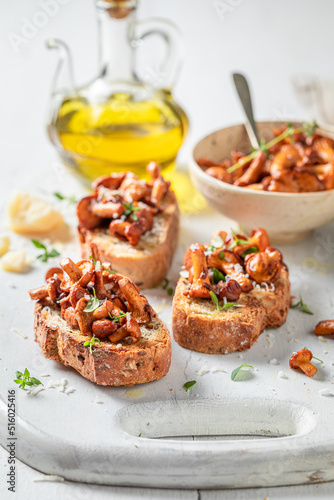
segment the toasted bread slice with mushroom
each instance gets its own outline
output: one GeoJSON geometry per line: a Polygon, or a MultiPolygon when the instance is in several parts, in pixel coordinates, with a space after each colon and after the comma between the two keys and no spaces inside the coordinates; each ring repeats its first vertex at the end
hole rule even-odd
{"type": "Polygon", "coordinates": [[[138,342],[131,344],[122,339],[117,344],[102,340],[91,348],[83,345],[89,339],[86,335],[82,335],[79,329],[73,329],[60,317],[60,310],[48,298],[37,302],[35,308],[35,339],[42,349],[45,357],[62,363],[73,368],[83,376],[91,381],[104,386],[130,386],[160,379],[167,374],[171,360],[171,342],[168,330],[164,323],[157,317],[153,318],[152,323],[140,325],[141,337],[138,342]]]}
{"type": "Polygon", "coordinates": [[[277,327],[284,323],[290,306],[290,288],[288,268],[284,263],[282,253],[271,246],[267,232],[262,228],[254,228],[250,237],[238,234],[233,231],[217,231],[213,234],[211,243],[203,245],[198,243],[191,244],[185,255],[183,269],[175,292],[173,304],[173,332],[175,340],[184,347],[206,353],[227,353],[239,350],[249,349],[266,326],[277,327]]]}
{"type": "Polygon", "coordinates": [[[177,246],[179,229],[179,211],[177,201],[174,192],[168,190],[161,204],[161,212],[155,216],[152,229],[141,237],[139,243],[135,246],[131,246],[127,241],[123,241],[110,234],[108,227],[102,228],[88,229],[79,225],[78,230],[82,258],[88,258],[91,253],[90,247],[91,243],[95,243],[99,253],[100,262],[110,262],[115,270],[119,273],[129,277],[141,289],[149,288],[159,285],[167,275],[177,246]]]}
{"type": "Polygon", "coordinates": [[[271,291],[264,288],[255,288],[249,292],[241,294],[237,304],[240,306],[222,310],[216,314],[216,306],[210,301],[199,298],[188,297],[184,294],[189,284],[187,280],[183,278],[179,279],[175,292],[173,304],[173,337],[182,346],[189,349],[210,354],[227,354],[237,350],[241,351],[249,349],[266,327],[279,327],[285,322],[290,306],[290,292],[289,273],[285,267],[281,272],[280,276],[274,283],[274,287],[271,291]]]}

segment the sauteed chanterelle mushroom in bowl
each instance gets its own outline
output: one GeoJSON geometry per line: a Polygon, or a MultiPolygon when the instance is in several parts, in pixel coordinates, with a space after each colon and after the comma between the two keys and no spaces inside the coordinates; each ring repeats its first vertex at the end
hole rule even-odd
{"type": "Polygon", "coordinates": [[[272,240],[276,242],[287,243],[300,240],[309,235],[312,230],[334,220],[334,128],[296,122],[288,123],[281,121],[257,122],[258,130],[262,145],[259,151],[252,151],[244,124],[235,125],[213,132],[199,141],[194,148],[189,163],[190,173],[194,184],[214,209],[239,223],[242,229],[247,232],[255,225],[266,228],[272,240]]]}

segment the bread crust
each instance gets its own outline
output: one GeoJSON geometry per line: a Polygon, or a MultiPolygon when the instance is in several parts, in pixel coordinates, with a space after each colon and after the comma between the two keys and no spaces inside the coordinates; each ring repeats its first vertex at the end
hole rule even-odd
{"type": "Polygon", "coordinates": [[[110,262],[117,272],[128,277],[141,289],[150,288],[160,285],[168,272],[178,243],[179,225],[179,211],[177,201],[174,192],[169,191],[163,200],[161,213],[154,217],[154,224],[152,230],[142,236],[137,246],[133,248],[128,242],[124,242],[111,235],[108,229],[99,228],[91,230],[78,226],[78,232],[82,258],[87,259],[91,253],[90,246],[92,242],[97,244],[101,262],[110,262]]]}
{"type": "Polygon", "coordinates": [[[200,352],[214,354],[227,354],[237,350],[241,351],[249,349],[266,327],[279,327],[285,322],[290,306],[290,286],[288,269],[283,268],[279,278],[274,282],[275,289],[271,291],[267,290],[263,291],[255,288],[250,292],[241,294],[238,304],[245,307],[233,307],[222,311],[214,316],[210,315],[215,312],[216,308],[210,300],[189,298],[183,294],[189,283],[183,278],[179,279],[175,292],[173,303],[173,337],[183,347],[200,352]]]}
{"type": "Polygon", "coordinates": [[[169,369],[171,361],[171,341],[168,329],[158,317],[151,330],[142,324],[141,329],[142,338],[136,344],[127,344],[121,341],[117,344],[102,341],[92,348],[92,354],[89,348],[83,345],[89,337],[81,335],[80,331],[71,329],[60,317],[60,310],[49,301],[38,301],[35,306],[35,319],[34,323],[35,339],[42,349],[43,354],[46,358],[58,361],[77,370],[82,376],[99,385],[108,386],[131,386],[159,379],[165,376],[169,369]]]}

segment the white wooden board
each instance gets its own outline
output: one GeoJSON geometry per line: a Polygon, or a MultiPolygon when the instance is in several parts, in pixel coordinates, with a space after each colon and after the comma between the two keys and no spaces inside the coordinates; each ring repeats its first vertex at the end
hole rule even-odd
{"type": "MultiPolygon", "coordinates": [[[[105,484],[179,488],[245,487],[294,484],[334,480],[334,395],[320,396],[319,391],[325,389],[334,394],[334,339],[317,339],[313,334],[313,327],[319,320],[333,318],[334,228],[332,224],[317,231],[309,241],[281,248],[291,273],[292,294],[302,294],[304,300],[314,312],[313,317],[291,309],[286,325],[277,330],[266,330],[249,351],[218,356],[191,352],[173,343],[172,365],[169,374],[162,380],[130,389],[99,387],[84,379],[72,369],[44,358],[39,347],[33,340],[33,305],[27,293],[28,289],[42,284],[44,274],[49,265],[36,262],[31,272],[19,276],[1,271],[1,337],[0,438],[3,445],[7,444],[7,391],[15,388],[17,405],[17,457],[40,471],[78,481],[105,484]],[[306,346],[324,362],[317,364],[318,374],[312,379],[289,369],[288,362],[292,353],[306,346]],[[44,383],[45,390],[34,397],[18,389],[13,382],[15,371],[26,368],[44,383]],[[244,381],[231,381],[230,372],[244,361],[255,368],[244,381]],[[48,382],[66,379],[65,392],[59,392],[58,388],[48,388],[48,382]],[[183,383],[194,379],[198,383],[187,393],[183,388],[183,383]],[[67,388],[74,388],[74,392],[66,394],[67,388]],[[278,372],[283,372],[287,378],[281,378],[278,372]]],[[[232,224],[222,217],[209,212],[183,217],[180,245],[169,277],[175,286],[185,250],[190,242],[208,242],[213,230],[228,228],[232,224]]],[[[155,289],[146,294],[168,326],[171,327],[171,299],[163,289],[155,289]]],[[[80,257],[75,239],[70,239],[63,247],[62,256],[80,257]]],[[[37,254],[28,239],[14,236],[12,247],[25,247],[32,256],[37,254]]],[[[54,190],[51,181],[44,186],[49,191],[54,190]]],[[[67,218],[72,226],[75,220],[72,216],[67,218]]]]}

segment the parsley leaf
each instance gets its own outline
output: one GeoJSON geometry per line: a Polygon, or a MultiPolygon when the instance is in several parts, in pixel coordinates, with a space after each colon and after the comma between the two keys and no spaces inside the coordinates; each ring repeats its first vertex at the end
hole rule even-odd
{"type": "Polygon", "coordinates": [[[188,392],[190,388],[194,386],[197,383],[194,379],[193,381],[189,381],[184,384],[183,387],[185,388],[186,392],[188,392]]]}
{"type": "Polygon", "coordinates": [[[162,288],[167,291],[168,295],[172,296],[174,291],[173,288],[169,287],[168,286],[170,281],[168,280],[170,279],[165,278],[162,285],[162,288]]]}
{"type": "Polygon", "coordinates": [[[217,309],[219,308],[219,301],[216,295],[213,291],[210,291],[210,293],[211,299],[214,305],[216,305],[217,309]]]}
{"type": "Polygon", "coordinates": [[[251,247],[245,251],[242,255],[242,259],[243,258],[247,255],[253,253],[259,253],[259,251],[257,247],[251,247]]]}
{"type": "Polygon", "coordinates": [[[13,381],[20,386],[18,387],[26,391],[26,386],[30,387],[34,386],[43,385],[37,378],[33,377],[30,376],[30,372],[26,367],[24,373],[17,371],[15,372],[16,379],[13,381]]]}
{"type": "Polygon", "coordinates": [[[301,294],[300,297],[299,295],[300,299],[296,304],[290,305],[290,309],[291,308],[295,309],[298,308],[303,312],[307,314],[313,315],[314,314],[309,308],[303,301],[301,294]]]}
{"type": "MultiPolygon", "coordinates": [[[[120,323],[120,319],[126,316],[127,313],[125,313],[121,311],[120,311],[119,315],[115,316],[112,316],[109,312],[108,314],[112,322],[116,323],[120,323]]],[[[131,314],[130,312],[129,314],[131,314]]]]}
{"type": "Polygon", "coordinates": [[[233,370],[231,374],[231,380],[233,381],[237,378],[238,378],[239,373],[243,371],[243,368],[247,367],[253,369],[253,366],[249,365],[245,363],[243,363],[238,367],[233,370]]]}
{"type": "Polygon", "coordinates": [[[219,281],[224,281],[225,283],[225,278],[224,274],[221,273],[218,269],[214,268],[212,269],[213,273],[213,281],[216,285],[219,281]]]}
{"type": "Polygon", "coordinates": [[[83,312],[89,313],[94,311],[99,307],[100,303],[99,299],[96,296],[95,289],[93,286],[93,294],[94,296],[90,298],[83,312]]]}
{"type": "Polygon", "coordinates": [[[235,302],[228,302],[222,306],[219,306],[219,300],[215,293],[212,291],[210,291],[210,293],[211,299],[214,305],[216,305],[217,309],[214,313],[206,313],[209,315],[214,316],[220,312],[221,310],[228,309],[231,307],[235,306],[238,304],[235,302]]]}
{"type": "Polygon", "coordinates": [[[249,245],[249,241],[247,240],[241,239],[239,238],[234,230],[231,230],[234,238],[234,240],[229,246],[229,250],[231,250],[237,246],[248,245],[249,245]]]}
{"type": "Polygon", "coordinates": [[[41,242],[37,240],[33,239],[32,238],[32,242],[36,248],[41,249],[45,252],[37,256],[37,259],[41,260],[43,262],[47,262],[49,258],[55,257],[60,255],[60,253],[55,249],[54,248],[49,251],[45,245],[41,242]]]}
{"type": "Polygon", "coordinates": [[[90,353],[92,353],[92,348],[98,344],[101,344],[100,339],[97,338],[93,335],[91,339],[86,341],[83,345],[86,347],[87,346],[89,346],[90,353]]]}

